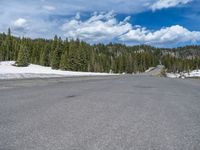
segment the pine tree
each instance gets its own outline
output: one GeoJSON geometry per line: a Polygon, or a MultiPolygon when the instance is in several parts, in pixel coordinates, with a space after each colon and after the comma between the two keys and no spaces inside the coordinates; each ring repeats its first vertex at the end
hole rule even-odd
{"type": "Polygon", "coordinates": [[[68,55],[66,50],[62,55],[61,58],[60,65],[60,69],[63,70],[68,70],[69,66],[68,65],[68,55]]]}
{"type": "Polygon", "coordinates": [[[23,45],[21,45],[20,48],[18,55],[17,63],[16,61],[17,66],[22,67],[28,66],[28,62],[27,51],[26,47],[23,45]]]}
{"type": "Polygon", "coordinates": [[[44,66],[49,66],[49,55],[48,46],[45,46],[43,50],[42,51],[40,58],[40,64],[44,66]]]}
{"type": "Polygon", "coordinates": [[[3,61],[4,59],[4,49],[3,44],[0,44],[0,61],[3,61]]]}
{"type": "Polygon", "coordinates": [[[52,66],[52,63],[54,52],[58,45],[58,38],[56,34],[54,37],[54,38],[51,43],[52,43],[51,46],[50,59],[50,63],[52,66]]]}
{"type": "Polygon", "coordinates": [[[12,50],[12,42],[11,31],[9,27],[8,31],[5,42],[7,43],[5,43],[6,45],[6,51],[5,60],[12,60],[12,53],[13,55],[12,50]]]}
{"type": "Polygon", "coordinates": [[[57,45],[57,46],[53,52],[52,60],[51,65],[52,69],[59,69],[60,60],[59,53],[59,45],[57,45]]]}

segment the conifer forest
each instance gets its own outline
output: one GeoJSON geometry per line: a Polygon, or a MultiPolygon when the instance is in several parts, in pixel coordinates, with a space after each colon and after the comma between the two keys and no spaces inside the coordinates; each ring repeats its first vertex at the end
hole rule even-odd
{"type": "Polygon", "coordinates": [[[78,39],[66,39],[64,40],[57,36],[54,37],[54,39],[32,39],[23,37],[23,38],[12,36],[10,29],[9,28],[8,33],[4,33],[0,34],[0,61],[16,61],[17,66],[21,67],[26,66],[31,63],[34,64],[38,64],[44,66],[50,66],[54,69],[68,70],[73,71],[100,72],[127,73],[132,73],[143,72],[149,68],[159,65],[164,65],[168,72],[179,72],[192,70],[200,68],[200,46],[189,46],[174,48],[158,48],[147,45],[128,46],[121,44],[112,43],[106,44],[100,44],[102,43],[92,45],[78,39]]]}

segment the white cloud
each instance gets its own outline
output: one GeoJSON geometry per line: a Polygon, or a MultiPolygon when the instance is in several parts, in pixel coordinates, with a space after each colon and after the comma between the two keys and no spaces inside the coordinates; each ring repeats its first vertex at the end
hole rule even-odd
{"type": "Polygon", "coordinates": [[[78,38],[85,40],[91,43],[100,42],[110,42],[114,41],[128,43],[132,43],[137,44],[139,43],[156,45],[177,44],[187,42],[193,42],[200,41],[200,31],[191,31],[179,25],[175,25],[170,27],[166,27],[156,31],[151,31],[143,27],[137,25],[133,25],[128,22],[131,17],[127,17],[122,21],[118,21],[115,16],[113,12],[108,13],[95,13],[88,19],[84,21],[78,20],[73,18],[65,23],[61,28],[64,32],[66,37],[75,39],[78,38]]]}
{"type": "Polygon", "coordinates": [[[20,33],[21,35],[25,35],[25,32],[26,34],[29,29],[29,25],[27,20],[23,18],[18,18],[18,19],[14,21],[12,27],[11,25],[11,30],[13,30],[13,32],[17,34],[20,33]]]}
{"type": "Polygon", "coordinates": [[[155,11],[156,10],[165,8],[174,7],[180,5],[186,4],[194,0],[158,0],[150,6],[151,9],[155,11]]]}
{"type": "Polygon", "coordinates": [[[174,26],[163,28],[157,31],[150,31],[144,28],[139,27],[135,29],[133,29],[120,37],[120,40],[128,42],[134,42],[157,45],[171,44],[175,44],[187,42],[191,42],[193,43],[199,41],[200,41],[200,32],[198,31],[190,31],[187,29],[179,25],[174,25],[174,26]]]}
{"type": "Polygon", "coordinates": [[[27,22],[27,20],[23,18],[18,18],[18,19],[14,21],[14,26],[17,27],[22,27],[26,26],[27,22]]]}
{"type": "Polygon", "coordinates": [[[92,43],[97,42],[103,42],[112,41],[116,38],[127,32],[132,28],[131,24],[126,21],[130,18],[129,17],[124,19],[126,20],[120,22],[116,19],[114,13],[112,12],[106,13],[100,12],[102,13],[94,13],[88,20],[84,21],[79,20],[75,19],[72,19],[68,21],[63,25],[61,29],[65,32],[65,36],[69,38],[79,38],[85,40],[92,43]]]}

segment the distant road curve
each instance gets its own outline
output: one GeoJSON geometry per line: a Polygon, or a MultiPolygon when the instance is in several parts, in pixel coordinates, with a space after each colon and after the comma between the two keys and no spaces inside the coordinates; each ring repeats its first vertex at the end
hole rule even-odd
{"type": "Polygon", "coordinates": [[[161,73],[165,67],[163,65],[159,65],[156,67],[152,67],[148,69],[148,70],[141,74],[144,75],[157,76],[161,75],[161,73]]]}

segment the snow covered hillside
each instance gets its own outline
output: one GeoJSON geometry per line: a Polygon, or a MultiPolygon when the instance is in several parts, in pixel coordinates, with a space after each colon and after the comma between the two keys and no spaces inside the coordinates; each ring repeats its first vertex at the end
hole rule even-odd
{"type": "Polygon", "coordinates": [[[80,72],[68,71],[54,70],[50,68],[52,67],[46,67],[38,65],[31,64],[27,67],[17,67],[12,65],[16,62],[12,61],[2,61],[4,62],[0,62],[0,79],[9,79],[26,78],[40,78],[57,77],[63,77],[80,76],[91,76],[108,75],[112,75],[114,74],[102,73],[98,73],[84,72],[80,72]]]}

